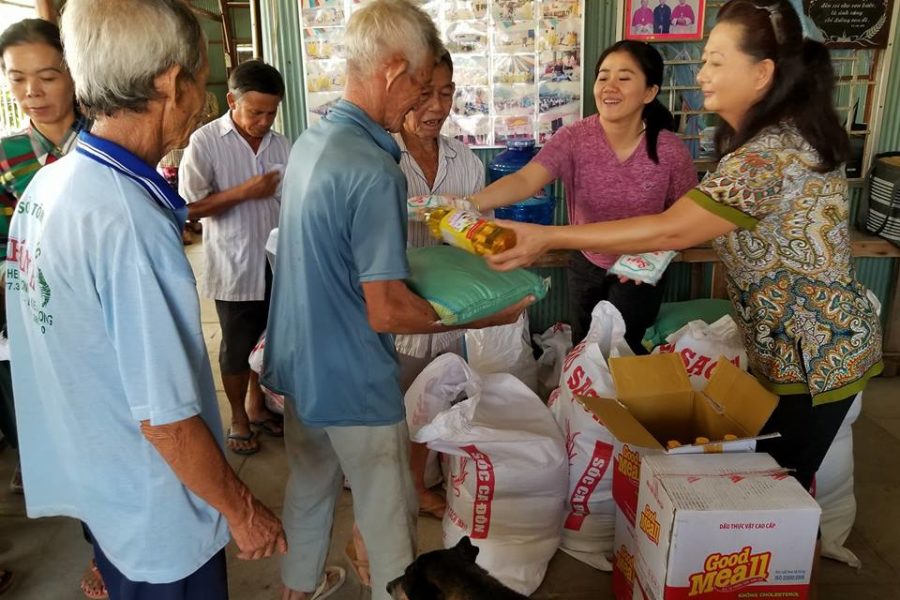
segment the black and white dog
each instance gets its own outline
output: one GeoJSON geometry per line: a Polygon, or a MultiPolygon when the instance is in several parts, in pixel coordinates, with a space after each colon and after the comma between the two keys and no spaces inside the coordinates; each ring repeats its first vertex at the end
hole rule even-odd
{"type": "Polygon", "coordinates": [[[403,575],[387,584],[387,590],[395,600],[518,600],[528,598],[512,590],[505,586],[475,562],[479,549],[473,545],[468,537],[464,537],[454,548],[434,551],[421,555],[407,567],[403,575]]]}

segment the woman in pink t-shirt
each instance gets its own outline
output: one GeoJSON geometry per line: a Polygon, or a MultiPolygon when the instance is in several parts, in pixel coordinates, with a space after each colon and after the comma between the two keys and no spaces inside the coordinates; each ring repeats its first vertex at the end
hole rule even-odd
{"type": "MultiPolygon", "coordinates": [[[[585,224],[660,213],[698,182],[690,154],[674,132],[674,120],[671,113],[656,99],[663,76],[663,61],[658,52],[645,42],[620,41],[603,52],[597,65],[594,92],[598,113],[559,130],[527,166],[503,178],[470,198],[481,211],[511,204],[529,197],[554,180],[560,179],[564,182],[570,224],[585,224]]],[[[626,339],[635,353],[647,353],[641,343],[646,328],[654,323],[662,300],[664,283],[655,286],[645,285],[607,275],[607,269],[619,258],[616,254],[585,252],[574,254],[568,272],[569,293],[574,342],[578,343],[587,333],[592,308],[601,300],[609,300],[621,312],[626,324],[626,339]]]]}

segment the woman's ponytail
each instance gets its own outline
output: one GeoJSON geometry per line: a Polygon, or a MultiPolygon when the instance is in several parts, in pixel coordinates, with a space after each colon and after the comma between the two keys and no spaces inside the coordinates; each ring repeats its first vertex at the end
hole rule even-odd
{"type": "Polygon", "coordinates": [[[833,96],[835,76],[829,51],[822,43],[805,38],[802,47],[803,71],[803,81],[794,87],[794,108],[791,115],[806,140],[815,148],[821,159],[821,169],[828,171],[847,161],[849,156],[849,141],[847,133],[841,123],[833,103],[833,96]]]}
{"type": "Polygon", "coordinates": [[[645,125],[646,147],[649,158],[655,163],[659,164],[658,151],[657,152],[659,132],[664,129],[673,132],[675,128],[675,122],[674,117],[670,111],[655,97],[651,102],[645,105],[642,115],[645,125]]]}

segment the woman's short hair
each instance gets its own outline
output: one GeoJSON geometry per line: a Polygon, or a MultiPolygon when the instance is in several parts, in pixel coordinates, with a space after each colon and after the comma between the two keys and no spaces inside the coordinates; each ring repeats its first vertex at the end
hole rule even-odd
{"type": "Polygon", "coordinates": [[[8,48],[23,44],[39,43],[51,46],[62,54],[63,50],[59,28],[54,24],[42,19],[24,19],[11,25],[0,34],[0,68],[5,69],[5,65],[3,61],[3,55],[8,48]]]}
{"type": "Polygon", "coordinates": [[[345,54],[349,70],[363,76],[371,74],[385,61],[398,54],[404,56],[413,70],[420,68],[429,53],[436,61],[444,50],[438,31],[430,17],[420,8],[407,0],[374,0],[353,13],[344,35],[345,54]]]}
{"type": "Polygon", "coordinates": [[[180,0],[68,0],[62,15],[62,38],[64,42],[66,59],[75,84],[77,100],[90,115],[111,115],[121,111],[142,112],[157,95],[155,80],[157,76],[176,65],[182,68],[183,77],[193,81],[206,65],[206,41],[200,24],[188,5],[180,0]]]}

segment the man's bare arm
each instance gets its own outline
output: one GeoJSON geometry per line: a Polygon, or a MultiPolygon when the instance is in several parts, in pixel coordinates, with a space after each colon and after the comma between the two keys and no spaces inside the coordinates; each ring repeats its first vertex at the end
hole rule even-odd
{"type": "Polygon", "coordinates": [[[185,486],[220,512],[226,519],[233,537],[240,550],[238,557],[245,559],[256,559],[271,556],[276,550],[285,554],[287,546],[280,520],[255,498],[247,487],[232,470],[206,424],[198,415],[172,424],[153,426],[147,421],[141,422],[141,430],[144,436],[156,449],[185,486]]]}
{"type": "Polygon", "coordinates": [[[188,204],[188,220],[194,220],[219,214],[242,202],[270,197],[277,191],[281,175],[277,170],[265,174],[252,177],[243,183],[218,193],[211,194],[205,198],[188,204]]]}

